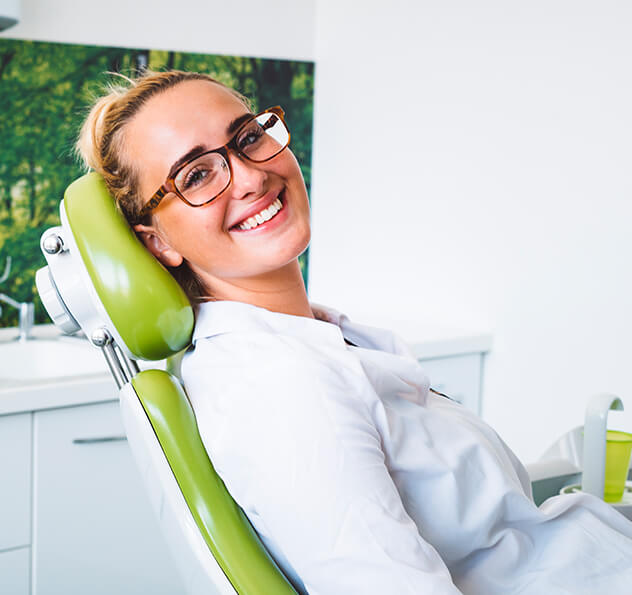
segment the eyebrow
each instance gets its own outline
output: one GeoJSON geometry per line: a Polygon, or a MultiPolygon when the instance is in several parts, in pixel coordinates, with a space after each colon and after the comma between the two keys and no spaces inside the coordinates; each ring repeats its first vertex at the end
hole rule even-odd
{"type": "MultiPolygon", "coordinates": [[[[180,167],[198,155],[209,150],[206,145],[198,144],[176,160],[172,165],[166,178],[171,179],[180,167]]],[[[237,131],[241,125],[254,116],[254,114],[247,112],[233,119],[229,124],[227,128],[227,133],[232,136],[237,131]]]]}
{"type": "Polygon", "coordinates": [[[227,128],[227,132],[231,135],[235,133],[240,126],[255,115],[254,113],[247,112],[237,117],[231,121],[227,128]]]}
{"type": "Polygon", "coordinates": [[[180,167],[198,155],[206,151],[207,147],[204,145],[198,144],[176,160],[172,165],[169,171],[167,178],[172,179],[180,167]]]}

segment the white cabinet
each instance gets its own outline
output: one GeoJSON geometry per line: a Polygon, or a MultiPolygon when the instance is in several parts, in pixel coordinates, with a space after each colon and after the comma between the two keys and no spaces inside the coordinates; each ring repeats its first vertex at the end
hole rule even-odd
{"type": "MultiPolygon", "coordinates": [[[[31,417],[30,413],[0,416],[0,551],[28,545],[30,541],[31,485],[31,417]]],[[[6,592],[0,589],[0,593],[6,592]]]]}
{"type": "Polygon", "coordinates": [[[124,436],[118,402],[105,403],[36,412],[34,416],[34,515],[32,595],[134,595],[145,593],[172,595],[185,592],[157,524],[124,436]]]}
{"type": "Polygon", "coordinates": [[[26,547],[7,551],[0,552],[0,593],[4,595],[29,595],[29,577],[30,555],[30,548],[26,547]]]}

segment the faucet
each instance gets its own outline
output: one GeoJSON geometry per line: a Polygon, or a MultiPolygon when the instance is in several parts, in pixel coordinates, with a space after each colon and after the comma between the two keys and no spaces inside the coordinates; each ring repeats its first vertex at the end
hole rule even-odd
{"type": "MultiPolygon", "coordinates": [[[[0,302],[3,302],[19,310],[19,333],[18,338],[20,341],[24,341],[30,338],[30,332],[33,326],[34,320],[34,304],[30,302],[19,302],[0,292],[0,302]]],[[[0,314],[2,310],[0,306],[0,314]]]]}
{"type": "MultiPolygon", "coordinates": [[[[19,313],[19,332],[18,339],[21,341],[25,341],[30,338],[30,332],[34,323],[34,304],[30,302],[18,302],[4,293],[0,293],[0,301],[18,309],[19,313]]],[[[9,256],[6,260],[5,270],[0,279],[0,283],[4,282],[8,277],[11,266],[11,257],[9,256]]],[[[2,313],[2,309],[0,306],[0,314],[2,313]]]]}

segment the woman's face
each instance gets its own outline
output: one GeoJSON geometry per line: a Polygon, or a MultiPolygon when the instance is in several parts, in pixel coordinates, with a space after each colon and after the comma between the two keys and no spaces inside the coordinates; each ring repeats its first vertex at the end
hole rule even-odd
{"type": "MultiPolygon", "coordinates": [[[[229,187],[212,202],[197,208],[190,207],[174,194],[167,195],[153,212],[151,226],[135,226],[147,246],[166,266],[178,266],[184,259],[203,282],[210,293],[217,289],[220,294],[227,284],[246,287],[249,279],[259,280],[293,262],[306,248],[310,240],[309,207],[306,189],[296,158],[288,148],[264,163],[252,163],[229,151],[232,180],[229,187]],[[283,208],[267,222],[252,229],[243,230],[236,227],[246,219],[271,205],[279,196],[283,208]]],[[[228,129],[231,122],[249,112],[247,108],[225,88],[208,81],[193,80],[181,83],[151,98],[126,127],[124,134],[125,157],[138,174],[140,196],[144,205],[165,181],[174,163],[197,146],[201,152],[223,146],[233,135],[228,129]]]]}

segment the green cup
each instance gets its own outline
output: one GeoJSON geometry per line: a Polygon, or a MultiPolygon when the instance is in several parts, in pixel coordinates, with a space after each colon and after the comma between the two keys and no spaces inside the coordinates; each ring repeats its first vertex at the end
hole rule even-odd
{"type": "Polygon", "coordinates": [[[605,471],[604,500],[610,503],[619,502],[622,498],[628,473],[632,448],[632,434],[619,431],[608,430],[606,438],[606,454],[605,471]]]}

